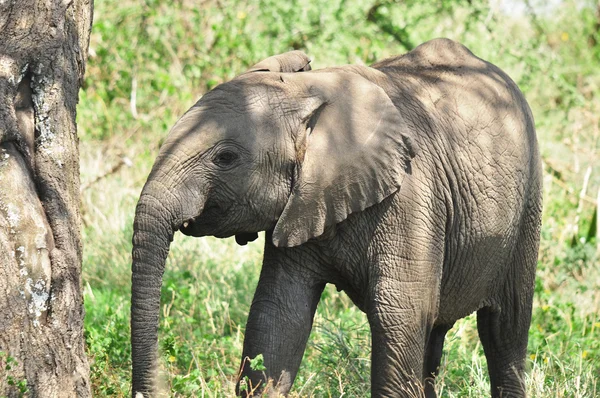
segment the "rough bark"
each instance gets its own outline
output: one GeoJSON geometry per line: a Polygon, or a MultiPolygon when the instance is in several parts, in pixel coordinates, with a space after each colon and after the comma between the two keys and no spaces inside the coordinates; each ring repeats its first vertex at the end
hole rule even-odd
{"type": "Polygon", "coordinates": [[[0,352],[0,396],[20,396],[27,390],[26,395],[34,397],[90,397],[89,368],[84,347],[83,324],[84,311],[81,284],[81,253],[79,199],[79,164],[78,143],[75,118],[78,93],[83,78],[92,18],[93,0],[0,0],[0,352]]]}

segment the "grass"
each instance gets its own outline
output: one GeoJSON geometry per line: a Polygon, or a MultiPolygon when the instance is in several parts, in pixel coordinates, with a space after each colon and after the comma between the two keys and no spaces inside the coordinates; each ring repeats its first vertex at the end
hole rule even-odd
{"type": "MultiPolygon", "coordinates": [[[[511,17],[491,8],[483,1],[441,1],[429,3],[380,1],[374,10],[375,1],[341,0],[328,2],[213,0],[202,1],[97,0],[87,75],[78,110],[81,158],[86,336],[94,396],[130,396],[130,358],[129,329],[131,233],[135,204],[160,145],[171,125],[201,94],[267,56],[299,47],[312,56],[314,68],[349,63],[368,63],[400,52],[433,37],[446,36],[463,42],[478,55],[499,65],[519,84],[533,108],[545,168],[544,215],[528,361],[527,388],[531,397],[594,397],[600,395],[597,377],[600,372],[600,285],[595,218],[596,200],[600,179],[597,158],[600,110],[600,46],[590,44],[599,40],[593,3],[565,1],[551,16],[546,14],[511,17]]],[[[166,267],[162,295],[160,337],[162,388],[173,396],[221,397],[233,395],[247,314],[260,271],[262,239],[240,248],[232,239],[190,238],[177,234],[166,267]]],[[[323,293],[308,346],[291,395],[322,397],[363,397],[369,395],[370,339],[366,318],[345,296],[329,286],[323,293]]],[[[490,395],[485,359],[477,335],[474,316],[459,321],[448,335],[437,389],[442,397],[477,397],[490,395]]]]}

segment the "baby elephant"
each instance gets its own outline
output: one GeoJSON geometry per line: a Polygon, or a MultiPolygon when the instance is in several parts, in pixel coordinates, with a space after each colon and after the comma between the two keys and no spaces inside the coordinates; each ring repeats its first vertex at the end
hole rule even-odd
{"type": "Polygon", "coordinates": [[[450,40],[437,38],[404,55],[381,61],[371,66],[345,66],[311,71],[306,54],[296,51],[268,58],[238,77],[208,92],[176,122],[164,143],[141,194],[134,219],[131,322],[134,395],[154,396],[160,292],[165,261],[175,230],[194,236],[235,237],[240,245],[256,238],[259,231],[266,231],[263,266],[247,324],[242,358],[263,354],[266,372],[255,372],[242,362],[241,376],[259,390],[271,380],[277,393],[288,394],[298,370],[321,293],[328,282],[345,291],[368,318],[372,334],[372,397],[435,396],[433,380],[439,366],[445,334],[457,320],[477,310],[477,326],[488,364],[492,397],[521,397],[525,395],[524,370],[540,229],[542,172],[531,110],[515,83],[500,69],[474,56],[467,48],[450,40]]]}

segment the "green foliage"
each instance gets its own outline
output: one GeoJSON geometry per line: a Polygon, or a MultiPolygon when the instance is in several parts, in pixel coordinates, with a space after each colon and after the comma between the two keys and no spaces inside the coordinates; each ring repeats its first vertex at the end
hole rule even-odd
{"type": "Polygon", "coordinates": [[[86,325],[94,325],[94,327],[86,327],[85,334],[91,366],[91,376],[96,394],[102,396],[126,395],[130,387],[126,379],[121,377],[124,371],[128,371],[131,367],[129,338],[130,334],[129,313],[130,300],[127,295],[107,289],[98,289],[93,291],[89,284],[85,290],[86,310],[86,325]]]}
{"type": "MultiPolygon", "coordinates": [[[[209,0],[205,1],[97,0],[87,72],[78,110],[81,156],[86,336],[94,396],[130,396],[129,300],[132,222],[136,203],[159,146],[176,119],[205,92],[269,55],[302,48],[313,60],[313,69],[348,63],[368,64],[385,57],[398,54],[434,37],[446,36],[466,44],[475,54],[502,67],[524,91],[534,113],[545,170],[544,215],[529,351],[527,386],[531,397],[598,397],[596,375],[600,374],[600,305],[595,202],[600,182],[597,157],[600,125],[600,35],[595,2],[566,0],[550,12],[544,12],[534,0],[521,3],[522,13],[504,11],[483,0],[441,0],[433,2],[380,0],[285,1],[275,0],[209,0]]],[[[245,323],[260,270],[261,240],[240,248],[231,240],[185,238],[177,233],[166,267],[162,292],[160,330],[161,388],[175,396],[233,396],[240,361],[245,323]]],[[[367,319],[346,296],[327,286],[291,396],[369,396],[370,340],[367,319]]],[[[487,370],[473,315],[457,323],[448,335],[437,390],[443,397],[476,397],[489,395],[487,370]]],[[[258,371],[261,359],[253,358],[258,371]]],[[[25,387],[25,380],[12,380],[25,387]]]]}
{"type": "Polygon", "coordinates": [[[255,358],[251,359],[250,360],[250,368],[255,371],[264,371],[267,369],[264,365],[264,359],[262,354],[258,354],[255,358]]]}
{"type": "MultiPolygon", "coordinates": [[[[297,379],[298,384],[304,383],[303,390],[309,390],[313,396],[336,396],[340,395],[356,397],[368,396],[370,392],[370,348],[371,344],[368,324],[361,314],[354,309],[345,311],[351,304],[346,302],[331,315],[337,319],[331,320],[319,317],[319,320],[311,336],[310,350],[311,361],[315,361],[321,373],[317,380],[304,380],[303,375],[297,379]]],[[[326,299],[329,308],[336,308],[335,304],[326,299]]]]}
{"type": "Polygon", "coordinates": [[[2,379],[0,379],[0,386],[5,384],[12,388],[13,394],[16,393],[19,398],[25,397],[29,390],[27,383],[27,379],[23,377],[15,376],[13,367],[19,366],[18,365],[17,359],[6,353],[0,350],[0,370],[2,370],[1,374],[2,379]]]}

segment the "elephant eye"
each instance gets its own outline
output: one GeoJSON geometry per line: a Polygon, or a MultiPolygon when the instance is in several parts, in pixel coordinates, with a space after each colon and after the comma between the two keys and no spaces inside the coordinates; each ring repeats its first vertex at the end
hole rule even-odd
{"type": "Polygon", "coordinates": [[[218,166],[221,167],[227,167],[232,166],[234,162],[238,159],[238,155],[235,153],[231,151],[227,150],[217,153],[213,158],[213,163],[218,166]]]}

